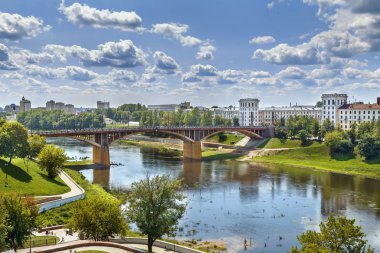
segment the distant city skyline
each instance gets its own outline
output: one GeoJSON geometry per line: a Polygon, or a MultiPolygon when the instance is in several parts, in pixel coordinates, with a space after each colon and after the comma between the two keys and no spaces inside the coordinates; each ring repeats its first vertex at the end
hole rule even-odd
{"type": "Polygon", "coordinates": [[[161,0],[95,1],[43,1],[4,0],[0,4],[0,21],[3,25],[0,29],[0,107],[17,102],[24,96],[36,107],[44,106],[48,100],[60,101],[80,107],[96,107],[96,101],[109,101],[112,107],[127,103],[158,104],[169,104],[190,101],[192,105],[211,106],[237,106],[239,98],[250,97],[259,98],[262,106],[284,106],[290,103],[309,104],[319,100],[322,93],[346,93],[360,101],[373,103],[380,92],[380,2],[376,0],[310,0],[234,1],[220,0],[217,5],[212,1],[191,0],[181,1],[161,0]]]}

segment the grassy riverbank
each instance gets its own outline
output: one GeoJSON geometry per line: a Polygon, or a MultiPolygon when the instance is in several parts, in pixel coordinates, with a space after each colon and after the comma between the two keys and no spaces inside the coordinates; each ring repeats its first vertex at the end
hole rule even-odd
{"type": "MultiPolygon", "coordinates": [[[[262,143],[259,147],[260,148],[272,149],[287,148],[301,148],[303,147],[300,140],[298,140],[286,139],[282,140],[278,138],[270,138],[272,139],[268,139],[262,143]]],[[[314,141],[307,144],[306,147],[317,147],[322,145],[321,143],[314,141]]]]}
{"type": "Polygon", "coordinates": [[[30,160],[26,162],[22,159],[17,158],[12,160],[12,164],[9,166],[7,165],[8,159],[7,160],[0,158],[0,194],[9,192],[16,193],[22,195],[29,195],[33,196],[50,195],[62,194],[71,190],[59,177],[53,180],[48,177],[46,172],[42,171],[39,166],[36,162],[30,160]]]}
{"type": "MultiPolygon", "coordinates": [[[[68,220],[72,215],[72,208],[76,202],[70,203],[65,205],[45,212],[39,215],[37,219],[40,226],[42,227],[58,225],[66,224],[68,220]]],[[[65,172],[75,181],[86,191],[86,198],[90,197],[107,198],[115,198],[116,194],[114,196],[106,191],[98,185],[92,184],[79,172],[65,168],[65,172]]],[[[122,202],[126,199],[120,194],[118,199],[122,202]]],[[[78,201],[83,201],[82,199],[78,201]]]]}
{"type": "Polygon", "coordinates": [[[233,152],[235,151],[233,150],[228,150],[224,149],[220,150],[214,149],[207,149],[209,150],[204,150],[202,153],[202,160],[224,160],[235,159],[239,158],[243,156],[243,154],[233,152]]]}
{"type": "Polygon", "coordinates": [[[380,159],[366,161],[359,157],[349,156],[339,156],[332,158],[330,157],[328,148],[323,144],[315,144],[308,147],[285,150],[275,154],[267,156],[253,158],[253,161],[274,164],[289,165],[306,168],[316,169],[339,172],[340,173],[362,175],[380,179],[380,159]]]}

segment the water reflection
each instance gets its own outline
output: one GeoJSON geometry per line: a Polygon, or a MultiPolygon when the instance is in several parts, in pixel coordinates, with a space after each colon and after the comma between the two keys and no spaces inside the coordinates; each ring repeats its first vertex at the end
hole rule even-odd
{"type": "MultiPolygon", "coordinates": [[[[181,178],[187,187],[185,191],[189,202],[185,216],[179,224],[183,231],[178,233],[180,238],[189,239],[224,240],[228,245],[228,252],[244,252],[244,239],[252,238],[252,247],[247,247],[247,252],[285,252],[293,245],[297,244],[296,236],[308,229],[316,228],[319,222],[327,217],[330,212],[343,214],[355,219],[363,228],[371,245],[380,251],[380,181],[357,176],[352,176],[286,166],[266,166],[230,161],[214,161],[210,162],[161,160],[153,153],[143,151],[137,147],[129,147],[111,146],[111,160],[122,165],[100,170],[86,170],[82,172],[88,179],[103,186],[117,186],[130,187],[132,183],[145,177],[146,171],[152,175],[169,174],[176,178],[181,178]]],[[[56,143],[64,148],[70,157],[91,156],[91,148],[76,141],[65,141],[61,140],[56,143]]]]}

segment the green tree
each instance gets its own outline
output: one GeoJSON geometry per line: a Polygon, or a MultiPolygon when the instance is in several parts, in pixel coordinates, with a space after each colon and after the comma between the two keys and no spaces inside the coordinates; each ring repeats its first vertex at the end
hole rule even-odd
{"type": "Polygon", "coordinates": [[[113,197],[101,196],[97,195],[76,203],[73,208],[73,213],[68,223],[68,227],[79,233],[80,238],[98,241],[107,240],[111,237],[117,235],[124,234],[128,226],[120,208],[120,202],[113,197]]]}
{"type": "Polygon", "coordinates": [[[42,137],[36,134],[33,134],[35,135],[31,135],[28,139],[29,147],[29,157],[34,158],[38,156],[38,155],[46,145],[46,138],[44,137],[42,137]]]}
{"type": "Polygon", "coordinates": [[[357,124],[354,122],[355,123],[351,124],[351,129],[347,131],[347,134],[352,143],[355,144],[357,140],[357,124]]]}
{"type": "Polygon", "coordinates": [[[2,125],[0,129],[0,156],[3,156],[9,158],[9,164],[11,164],[13,158],[18,157],[22,158],[26,157],[29,151],[28,138],[28,133],[26,128],[19,123],[15,122],[7,122],[2,125]]]}
{"type": "Polygon", "coordinates": [[[0,117],[0,127],[4,124],[6,123],[6,119],[2,117],[0,117]]]}
{"type": "Polygon", "coordinates": [[[235,117],[234,117],[232,121],[232,125],[235,126],[239,126],[239,118],[235,117]]]}
{"type": "Polygon", "coordinates": [[[307,142],[308,143],[310,137],[310,133],[309,135],[308,131],[304,130],[300,130],[298,134],[298,138],[300,139],[301,143],[302,146],[306,146],[307,142]]]}
{"type": "Polygon", "coordinates": [[[359,142],[358,147],[360,155],[364,157],[368,160],[373,158],[380,157],[380,141],[376,138],[374,136],[366,134],[359,142]]]}
{"type": "Polygon", "coordinates": [[[132,192],[129,197],[129,205],[127,215],[130,221],[136,223],[140,231],[148,236],[148,251],[152,253],[152,248],[154,241],[166,234],[170,234],[178,223],[178,220],[181,219],[185,211],[186,205],[183,201],[185,197],[180,191],[181,187],[181,182],[177,180],[171,180],[169,176],[156,176],[152,178],[147,174],[146,178],[138,182],[132,183],[132,192]]]}
{"type": "Polygon", "coordinates": [[[7,248],[7,244],[5,239],[7,235],[7,230],[8,232],[9,228],[7,224],[7,220],[8,216],[4,206],[0,203],[0,252],[6,250],[7,248]]]}
{"type": "Polygon", "coordinates": [[[361,230],[361,226],[354,226],[355,219],[349,219],[345,217],[335,217],[331,214],[326,222],[321,222],[319,226],[321,231],[319,232],[309,230],[297,237],[302,248],[293,247],[290,252],[295,253],[341,253],[345,252],[368,253],[373,253],[374,251],[371,247],[367,245],[367,241],[365,239],[364,241],[365,235],[361,230]]]}
{"type": "Polygon", "coordinates": [[[49,178],[53,179],[58,176],[61,171],[62,171],[64,163],[67,161],[67,157],[63,150],[60,148],[58,148],[53,145],[46,145],[42,150],[38,156],[39,163],[41,167],[41,169],[46,171],[48,174],[49,178]]]}
{"type": "Polygon", "coordinates": [[[18,196],[10,194],[0,196],[0,204],[4,209],[7,216],[6,221],[6,230],[5,243],[16,252],[18,248],[23,247],[24,242],[27,238],[37,226],[36,223],[36,218],[38,214],[38,207],[29,199],[21,198],[18,196]]]}
{"type": "Polygon", "coordinates": [[[327,134],[325,133],[331,132],[335,129],[334,124],[328,117],[326,120],[324,120],[320,129],[320,134],[322,138],[327,134]]]}

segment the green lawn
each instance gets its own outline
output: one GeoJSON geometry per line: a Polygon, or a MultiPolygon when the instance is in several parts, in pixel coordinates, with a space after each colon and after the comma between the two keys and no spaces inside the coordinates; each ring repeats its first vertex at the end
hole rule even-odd
{"type": "Polygon", "coordinates": [[[220,160],[235,159],[240,157],[244,155],[240,154],[231,152],[233,151],[217,150],[207,150],[202,152],[202,160],[220,160]]]}
{"type": "MultiPolygon", "coordinates": [[[[264,143],[260,145],[260,148],[274,149],[283,148],[296,148],[303,147],[300,140],[294,140],[288,139],[282,140],[278,138],[270,138],[272,139],[267,139],[264,143]]],[[[306,146],[313,147],[317,147],[322,145],[318,142],[311,142],[306,146]]]]}
{"type": "Polygon", "coordinates": [[[261,157],[255,157],[252,161],[258,162],[262,162],[274,164],[291,165],[301,167],[311,168],[325,170],[334,171],[342,173],[363,175],[376,178],[380,178],[380,159],[377,159],[369,161],[364,161],[363,159],[356,157],[343,156],[332,158],[330,157],[328,147],[320,143],[318,146],[313,146],[302,148],[283,151],[274,155],[261,157]]]}
{"type": "Polygon", "coordinates": [[[245,136],[241,134],[225,133],[222,134],[226,136],[226,139],[222,141],[220,140],[219,135],[219,134],[214,135],[208,138],[207,141],[219,143],[229,145],[233,145],[237,143],[238,141],[242,140],[245,136]]]}
{"type": "Polygon", "coordinates": [[[54,236],[33,236],[31,237],[31,241],[28,239],[26,240],[24,244],[24,248],[29,248],[31,243],[32,247],[36,247],[45,246],[54,245],[58,243],[60,239],[58,237],[54,236]]]}
{"type": "Polygon", "coordinates": [[[23,195],[32,195],[36,196],[43,195],[52,195],[61,194],[70,191],[70,188],[64,184],[64,183],[59,177],[54,180],[48,178],[47,173],[41,170],[38,164],[30,160],[26,166],[23,159],[13,159],[11,165],[7,167],[8,159],[4,159],[0,158],[0,194],[9,192],[16,193],[23,195]]]}

